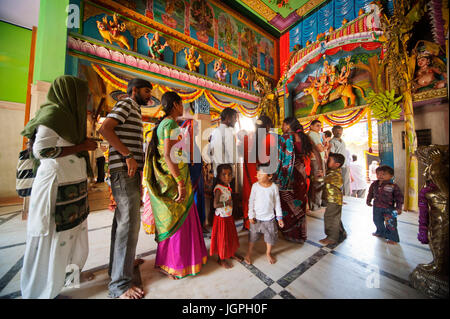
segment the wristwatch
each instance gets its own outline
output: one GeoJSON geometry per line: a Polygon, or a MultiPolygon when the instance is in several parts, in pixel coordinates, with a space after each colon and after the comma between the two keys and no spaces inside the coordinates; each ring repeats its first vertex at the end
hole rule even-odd
{"type": "Polygon", "coordinates": [[[129,154],[124,156],[125,159],[129,159],[134,158],[132,153],[130,152],[129,154]]]}

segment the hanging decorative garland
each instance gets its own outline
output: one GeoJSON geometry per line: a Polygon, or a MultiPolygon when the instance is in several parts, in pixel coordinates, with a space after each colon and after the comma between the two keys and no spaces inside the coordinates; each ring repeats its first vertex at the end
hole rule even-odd
{"type": "Polygon", "coordinates": [[[299,120],[303,127],[305,131],[309,130],[310,125],[313,120],[317,119],[322,122],[324,122],[331,126],[339,125],[346,128],[350,127],[359,122],[370,110],[368,107],[364,107],[352,110],[347,112],[331,114],[323,114],[317,117],[313,118],[309,118],[305,120],[299,119],[299,120]]]}
{"type": "MultiPolygon", "coordinates": [[[[154,83],[154,88],[158,88],[163,93],[174,91],[182,98],[184,103],[189,103],[194,101],[204,95],[208,102],[210,103],[211,107],[217,109],[219,112],[226,108],[230,108],[237,109],[243,116],[251,118],[256,117],[260,112],[260,106],[253,109],[247,108],[235,102],[227,102],[219,100],[213,93],[205,89],[199,89],[191,91],[186,91],[169,87],[159,84],[154,83]]],[[[116,89],[126,92],[128,81],[121,79],[104,67],[93,63],[92,66],[95,72],[106,82],[116,89]]]]}

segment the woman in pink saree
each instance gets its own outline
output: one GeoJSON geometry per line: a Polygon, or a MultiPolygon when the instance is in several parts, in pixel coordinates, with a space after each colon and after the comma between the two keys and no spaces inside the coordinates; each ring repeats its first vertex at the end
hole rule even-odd
{"type": "Polygon", "coordinates": [[[155,265],[161,272],[173,279],[178,279],[198,273],[207,259],[207,252],[194,198],[189,172],[188,165],[182,161],[174,162],[170,154],[173,147],[178,142],[177,138],[179,131],[179,127],[174,119],[183,114],[182,98],[176,92],[166,92],[161,99],[165,115],[155,127],[146,158],[144,169],[144,185],[150,199],[151,213],[148,208],[144,211],[143,223],[145,229],[145,221],[152,223],[152,219],[148,214],[152,213],[154,219],[155,239],[158,244],[155,265]]]}

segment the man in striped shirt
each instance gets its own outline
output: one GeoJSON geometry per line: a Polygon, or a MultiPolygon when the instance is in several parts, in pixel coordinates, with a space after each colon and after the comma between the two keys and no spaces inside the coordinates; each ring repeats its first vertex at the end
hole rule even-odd
{"type": "Polygon", "coordinates": [[[127,93],[129,97],[117,102],[98,131],[110,143],[109,156],[109,167],[111,178],[111,189],[117,205],[112,226],[110,256],[109,273],[111,280],[109,287],[109,296],[113,298],[140,299],[145,295],[141,287],[132,286],[133,269],[140,224],[140,201],[141,175],[144,164],[143,137],[143,131],[142,118],[140,106],[147,104],[151,97],[152,85],[146,80],[135,78],[128,83],[127,93]]]}

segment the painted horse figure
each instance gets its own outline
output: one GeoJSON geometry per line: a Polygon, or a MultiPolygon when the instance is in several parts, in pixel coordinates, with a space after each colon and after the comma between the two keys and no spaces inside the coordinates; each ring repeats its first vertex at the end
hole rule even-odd
{"type": "Polygon", "coordinates": [[[363,98],[365,98],[364,92],[362,88],[358,86],[351,84],[347,83],[342,85],[337,86],[335,89],[330,92],[326,99],[320,99],[320,94],[318,88],[314,86],[314,82],[312,85],[304,89],[305,95],[311,95],[313,99],[314,103],[313,107],[311,111],[310,115],[315,115],[319,106],[324,105],[337,99],[341,98],[344,104],[344,108],[354,107],[356,102],[356,95],[354,94],[352,89],[354,88],[358,89],[361,93],[363,98]]]}

